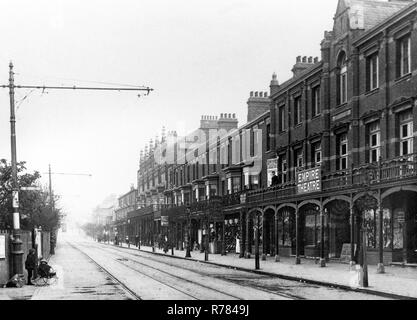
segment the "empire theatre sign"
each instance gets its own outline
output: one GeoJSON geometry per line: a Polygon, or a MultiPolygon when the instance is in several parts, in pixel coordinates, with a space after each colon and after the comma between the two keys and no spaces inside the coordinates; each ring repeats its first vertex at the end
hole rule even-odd
{"type": "Polygon", "coordinates": [[[297,177],[297,193],[300,194],[319,192],[321,191],[321,167],[302,171],[297,171],[296,175],[297,177]]]}

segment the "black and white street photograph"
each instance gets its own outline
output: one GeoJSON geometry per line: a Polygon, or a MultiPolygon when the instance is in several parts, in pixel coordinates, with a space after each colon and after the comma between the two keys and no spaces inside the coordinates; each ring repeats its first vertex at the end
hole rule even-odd
{"type": "Polygon", "coordinates": [[[115,301],[151,305],[155,318],[172,319],[204,318],[223,319],[233,318],[251,319],[257,316],[258,303],[268,303],[272,311],[287,301],[354,301],[417,300],[417,24],[417,1],[407,0],[76,0],[0,1],[0,280],[0,301],[115,301]]]}

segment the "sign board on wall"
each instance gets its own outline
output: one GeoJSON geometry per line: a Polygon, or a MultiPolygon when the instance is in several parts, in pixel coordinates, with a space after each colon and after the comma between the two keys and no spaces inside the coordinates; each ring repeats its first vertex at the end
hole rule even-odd
{"type": "Polygon", "coordinates": [[[0,259],[5,259],[6,257],[6,236],[4,235],[0,235],[0,259]]]}
{"type": "Polygon", "coordinates": [[[320,168],[308,169],[310,170],[297,171],[296,175],[297,181],[297,190],[298,194],[317,192],[321,191],[321,168],[319,167],[320,168]]]}
{"type": "Polygon", "coordinates": [[[271,159],[267,160],[267,175],[268,187],[272,185],[272,178],[273,174],[271,173],[275,172],[276,175],[278,172],[278,158],[274,158],[276,159],[271,159]]]}

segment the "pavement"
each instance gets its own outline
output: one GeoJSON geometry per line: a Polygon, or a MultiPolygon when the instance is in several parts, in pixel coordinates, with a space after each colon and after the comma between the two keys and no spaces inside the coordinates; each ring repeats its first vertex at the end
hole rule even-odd
{"type": "Polygon", "coordinates": [[[132,298],[101,269],[89,259],[85,257],[82,253],[72,247],[65,241],[59,241],[56,250],[56,254],[51,257],[48,263],[54,268],[57,274],[57,280],[46,286],[30,286],[26,285],[21,288],[0,288],[0,300],[127,300],[132,298]]]}
{"type": "MultiPolygon", "coordinates": [[[[417,299],[417,269],[413,268],[393,266],[386,266],[384,274],[377,274],[377,266],[368,266],[368,281],[369,285],[366,289],[359,285],[358,266],[352,268],[347,264],[332,261],[328,262],[324,268],[320,267],[316,260],[310,259],[301,259],[301,265],[295,265],[295,258],[280,257],[280,262],[275,262],[275,257],[267,257],[265,261],[260,260],[260,270],[255,270],[255,261],[253,255],[251,259],[239,258],[239,254],[229,253],[225,256],[218,254],[209,254],[209,260],[207,263],[234,268],[241,270],[276,276],[291,280],[304,281],[320,285],[332,286],[344,289],[403,299],[417,299]]],[[[185,251],[178,250],[174,250],[174,258],[179,258],[204,262],[204,254],[199,251],[191,251],[191,258],[185,258],[185,251]]],[[[155,248],[155,254],[171,256],[171,249],[165,254],[162,249],[155,248]]],[[[152,247],[141,246],[139,251],[152,252],[152,247]]],[[[130,250],[139,250],[134,245],[130,245],[130,250]]],[[[122,244],[124,248],[128,249],[128,245],[122,244]]]]}
{"type": "MultiPolygon", "coordinates": [[[[280,262],[275,262],[275,257],[267,257],[266,261],[260,261],[260,270],[255,270],[255,262],[253,257],[249,259],[239,258],[238,254],[228,253],[225,257],[218,254],[210,254],[208,263],[204,261],[204,254],[197,251],[191,251],[192,258],[185,258],[185,251],[174,250],[174,257],[171,256],[171,250],[166,253],[156,247],[154,254],[222,266],[245,271],[315,284],[339,288],[393,298],[408,299],[417,299],[417,269],[394,266],[385,266],[385,274],[377,274],[376,266],[368,266],[369,287],[363,288],[358,285],[358,274],[355,269],[351,270],[349,265],[330,261],[323,269],[314,260],[306,259],[301,259],[301,265],[295,265],[295,258],[281,257],[280,262]]],[[[56,252],[48,263],[57,270],[58,280],[53,285],[44,287],[26,286],[19,288],[0,288],[0,300],[53,300],[70,299],[95,300],[99,299],[118,300],[130,299],[128,295],[120,287],[92,262],[85,258],[86,257],[63,241],[58,244],[56,252]]],[[[123,244],[123,250],[139,251],[135,246],[123,244]]],[[[141,246],[140,251],[152,253],[152,247],[141,246]]],[[[108,246],[115,246],[109,242],[108,246]]]]}

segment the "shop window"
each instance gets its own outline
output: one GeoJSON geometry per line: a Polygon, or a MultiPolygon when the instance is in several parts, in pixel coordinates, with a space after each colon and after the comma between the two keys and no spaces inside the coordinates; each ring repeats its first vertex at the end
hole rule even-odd
{"type": "Polygon", "coordinates": [[[366,243],[367,247],[371,248],[375,248],[377,247],[376,230],[377,224],[376,226],[377,221],[376,216],[376,210],[370,209],[372,210],[366,210],[365,213],[364,226],[366,230],[366,243]]]}
{"type": "Polygon", "coordinates": [[[344,133],[337,136],[337,162],[336,164],[337,170],[346,170],[348,167],[348,144],[347,135],[348,134],[344,133]]]}
{"type": "Polygon", "coordinates": [[[294,124],[295,126],[301,123],[301,97],[296,97],[298,98],[294,98],[294,124]]]}
{"type": "Polygon", "coordinates": [[[320,88],[321,87],[317,86],[312,89],[312,117],[315,117],[321,113],[320,96],[320,88]]]}
{"type": "Polygon", "coordinates": [[[413,152],[413,122],[412,111],[410,110],[411,111],[406,111],[402,113],[399,115],[400,129],[400,155],[402,156],[410,154],[414,153],[413,152]]]}
{"type": "Polygon", "coordinates": [[[366,89],[367,91],[371,91],[379,87],[379,67],[378,65],[379,61],[378,57],[378,53],[374,53],[366,58],[366,89]]]}
{"type": "Polygon", "coordinates": [[[306,211],[305,216],[305,246],[317,246],[319,240],[320,222],[320,216],[317,211],[313,210],[308,210],[310,211],[306,211]]]}
{"type": "Polygon", "coordinates": [[[383,244],[384,248],[391,248],[392,246],[392,235],[391,222],[392,224],[391,211],[388,209],[384,209],[383,212],[383,244]]]}
{"type": "Polygon", "coordinates": [[[405,217],[405,213],[402,209],[398,209],[394,211],[393,226],[393,249],[403,249],[404,247],[404,242],[403,244],[404,238],[405,217]]]}
{"type": "Polygon", "coordinates": [[[380,128],[379,123],[380,122],[376,121],[368,125],[368,135],[369,155],[368,162],[371,163],[378,162],[380,157],[380,128]]]}
{"type": "Polygon", "coordinates": [[[280,232],[281,238],[280,244],[284,246],[291,247],[293,243],[293,241],[295,237],[295,216],[293,213],[292,215],[290,211],[283,211],[282,218],[282,229],[278,231],[280,232]]]}
{"type": "Polygon", "coordinates": [[[406,35],[396,41],[396,48],[397,56],[396,54],[397,77],[401,77],[410,73],[411,71],[411,52],[410,39],[410,35],[406,35]]]}

